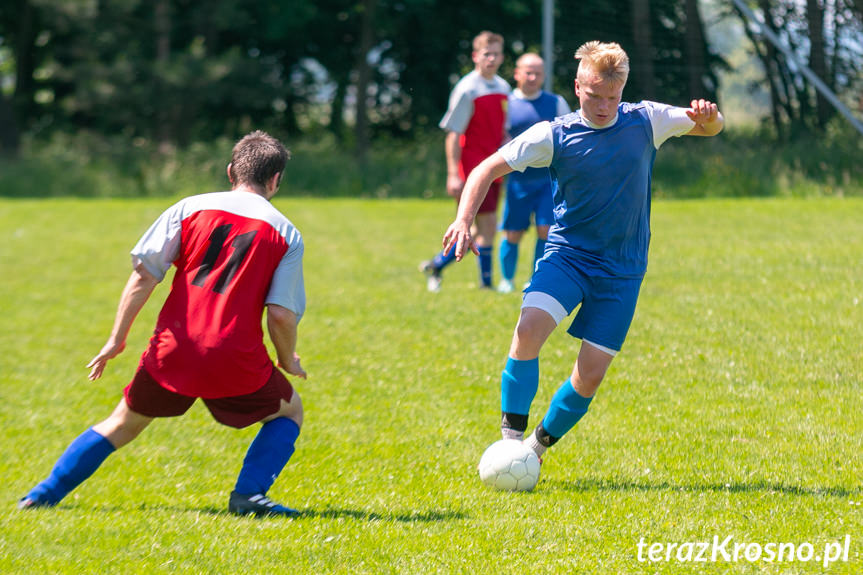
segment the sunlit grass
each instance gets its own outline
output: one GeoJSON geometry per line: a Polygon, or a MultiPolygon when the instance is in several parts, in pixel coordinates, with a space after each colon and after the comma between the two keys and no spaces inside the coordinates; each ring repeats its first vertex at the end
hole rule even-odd
{"type": "MultiPolygon", "coordinates": [[[[310,379],[296,382],[307,411],[296,454],[272,490],[273,498],[303,510],[303,517],[289,521],[240,519],[226,514],[227,497],[254,429],[236,431],[217,425],[199,404],[183,418],[155,422],[136,442],[111,456],[95,476],[54,509],[19,513],[14,502],[47,473],[68,442],[116,405],[146,343],[167,286],[161,286],[137,321],[126,353],[111,363],[102,381],[87,383],[84,366],[106,338],[129,267],[128,249],[170,200],[2,200],[0,258],[0,469],[6,485],[0,507],[0,572],[9,573],[654,573],[858,573],[863,567],[863,384],[863,202],[858,200],[664,201],[654,203],[651,263],[630,335],[585,419],[546,456],[540,485],[530,494],[497,493],[482,487],[474,471],[481,452],[498,435],[499,377],[518,312],[519,294],[501,295],[477,290],[474,258],[448,269],[441,294],[428,294],[416,264],[434,253],[454,208],[450,201],[293,200],[287,192],[275,203],[304,232],[309,309],[300,326],[299,350],[310,379]],[[736,542],[809,542],[818,546],[852,536],[848,563],[727,563],[638,562],[637,542],[697,542],[732,536],[736,542]]],[[[532,425],[572,366],[577,344],[561,328],[543,349],[540,385],[532,425]]],[[[523,246],[517,282],[526,278],[531,238],[523,246]]]]}

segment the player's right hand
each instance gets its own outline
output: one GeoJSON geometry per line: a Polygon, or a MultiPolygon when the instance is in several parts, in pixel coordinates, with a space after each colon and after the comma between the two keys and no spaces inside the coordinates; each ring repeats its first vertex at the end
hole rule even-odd
{"type": "Polygon", "coordinates": [[[448,175],[447,180],[447,194],[452,197],[458,200],[460,198],[465,182],[460,176],[456,175],[448,175]]]}
{"type": "Polygon", "coordinates": [[[454,249],[456,260],[460,261],[466,253],[469,248],[475,255],[479,255],[479,251],[471,232],[471,226],[456,219],[448,228],[442,240],[443,250],[444,255],[450,254],[450,250],[454,249]]]}

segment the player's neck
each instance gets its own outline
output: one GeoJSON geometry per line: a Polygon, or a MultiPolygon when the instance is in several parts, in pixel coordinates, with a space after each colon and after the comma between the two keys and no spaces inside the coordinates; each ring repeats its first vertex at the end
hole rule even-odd
{"type": "Polygon", "coordinates": [[[486,80],[492,80],[496,77],[496,72],[493,71],[487,72],[484,71],[478,67],[475,70],[478,74],[486,80]]]}
{"type": "Polygon", "coordinates": [[[233,191],[252,193],[258,195],[267,199],[268,197],[267,190],[261,187],[249,185],[250,184],[241,184],[233,188],[233,191]]]}

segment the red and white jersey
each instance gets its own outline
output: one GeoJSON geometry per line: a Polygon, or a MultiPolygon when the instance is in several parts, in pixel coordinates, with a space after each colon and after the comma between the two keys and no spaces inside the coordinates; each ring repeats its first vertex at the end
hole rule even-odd
{"type": "Polygon", "coordinates": [[[265,304],[276,304],[288,308],[301,317],[305,310],[305,295],[302,266],[303,242],[299,230],[261,195],[243,191],[230,191],[188,197],[170,207],[157,219],[132,250],[133,267],[141,264],[161,282],[171,265],[177,266],[172,287],[160,313],[153,337],[142,357],[144,368],[165,388],[184,395],[207,398],[227,397],[250,393],[264,386],[274,367],[263,341],[262,317],[265,304]]]}
{"type": "Polygon", "coordinates": [[[507,114],[508,96],[511,90],[509,84],[498,75],[489,80],[475,70],[462,78],[452,90],[447,111],[439,125],[442,129],[460,134],[459,144],[461,148],[460,173],[463,179],[484,159],[495,152],[502,145],[507,129],[507,114]]]}

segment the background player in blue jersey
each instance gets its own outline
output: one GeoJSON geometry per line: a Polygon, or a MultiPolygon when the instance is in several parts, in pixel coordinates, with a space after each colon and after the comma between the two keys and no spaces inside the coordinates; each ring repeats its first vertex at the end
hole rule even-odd
{"type": "Polygon", "coordinates": [[[502,411],[501,431],[505,438],[522,438],[527,427],[529,410],[538,387],[540,349],[557,325],[580,305],[568,332],[582,341],[573,370],[554,395],[543,420],[525,441],[540,456],[583,417],[615,354],[621,349],[633,316],[642,279],[646,270],[648,252],[651,174],[657,148],[672,136],[714,136],[722,130],[724,121],[715,104],[704,100],[692,100],[690,109],[649,102],[621,103],[621,96],[629,71],[629,59],[619,45],[592,41],[580,47],[574,56],[580,60],[574,87],[581,109],[554,121],[537,123],[481,163],[467,180],[456,219],[443,236],[444,249],[454,249],[457,260],[475,246],[469,226],[490,182],[515,170],[522,171],[528,167],[549,167],[553,182],[555,222],[549,232],[548,245],[525,294],[501,381],[502,411]]]}
{"type": "MultiPolygon", "coordinates": [[[[514,291],[513,280],[517,266],[519,244],[533,217],[537,232],[537,238],[534,251],[533,264],[543,255],[550,225],[554,222],[551,179],[547,168],[527,168],[523,173],[514,172],[507,178],[505,207],[501,226],[504,233],[499,249],[502,278],[498,286],[498,292],[507,293],[514,291]]],[[[525,53],[517,60],[514,75],[517,87],[510,96],[508,106],[510,133],[514,138],[538,122],[565,115],[572,112],[564,97],[541,90],[545,77],[543,59],[536,53],[525,53]]]]}

